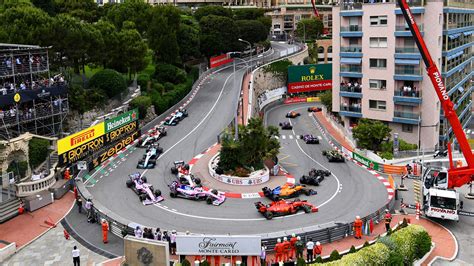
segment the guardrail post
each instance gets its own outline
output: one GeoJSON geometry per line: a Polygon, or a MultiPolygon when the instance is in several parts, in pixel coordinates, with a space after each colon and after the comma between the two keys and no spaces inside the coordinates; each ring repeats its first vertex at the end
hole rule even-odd
{"type": "Polygon", "coordinates": [[[332,241],[331,232],[331,228],[327,228],[328,240],[330,244],[332,241]]]}

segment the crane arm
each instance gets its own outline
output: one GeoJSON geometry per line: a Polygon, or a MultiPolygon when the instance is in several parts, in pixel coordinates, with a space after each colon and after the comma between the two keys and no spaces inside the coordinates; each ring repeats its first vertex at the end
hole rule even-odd
{"type": "Polygon", "coordinates": [[[446,118],[449,122],[459,144],[467,163],[467,167],[454,168],[452,167],[453,163],[450,154],[451,166],[448,172],[448,187],[450,188],[459,187],[474,180],[474,157],[467,139],[459,119],[455,111],[453,102],[451,101],[439,70],[435,63],[434,63],[425,43],[411,11],[410,8],[405,0],[398,0],[399,5],[422,57],[427,69],[427,73],[435,89],[437,95],[441,103],[446,118]]]}

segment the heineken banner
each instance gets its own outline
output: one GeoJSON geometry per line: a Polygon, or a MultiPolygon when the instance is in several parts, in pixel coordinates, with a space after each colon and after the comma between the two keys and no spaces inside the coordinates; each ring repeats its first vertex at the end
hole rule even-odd
{"type": "Polygon", "coordinates": [[[377,171],[379,170],[379,165],[378,163],[373,161],[358,154],[354,152],[351,154],[353,155],[353,159],[367,167],[377,171]]]}
{"type": "Polygon", "coordinates": [[[332,88],[332,64],[312,64],[308,65],[304,65],[288,66],[288,93],[295,93],[315,91],[328,90],[332,88]]]}

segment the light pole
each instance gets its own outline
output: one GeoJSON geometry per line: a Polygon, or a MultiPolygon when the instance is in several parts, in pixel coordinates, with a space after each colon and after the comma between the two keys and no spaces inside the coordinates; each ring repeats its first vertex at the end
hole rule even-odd
{"type": "MultiPolygon", "coordinates": [[[[235,130],[235,139],[237,142],[238,138],[238,108],[236,108],[235,113],[234,124],[235,130]]],[[[233,86],[235,90],[236,84],[236,73],[235,69],[236,65],[236,61],[234,58],[233,63],[233,86]]]]}
{"type": "Polygon", "coordinates": [[[252,47],[251,43],[247,41],[240,38],[239,37],[238,41],[243,42],[248,44],[250,48],[250,65],[251,67],[250,67],[252,71],[252,63],[253,63],[252,60],[252,56],[253,50],[252,52],[252,47]]]}

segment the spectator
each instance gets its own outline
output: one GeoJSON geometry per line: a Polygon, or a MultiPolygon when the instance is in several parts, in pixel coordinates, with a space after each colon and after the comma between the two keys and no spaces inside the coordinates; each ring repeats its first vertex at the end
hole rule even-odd
{"type": "Polygon", "coordinates": [[[91,199],[90,198],[86,200],[85,207],[88,217],[92,206],[92,204],[91,199]]]}
{"type": "Polygon", "coordinates": [[[265,266],[266,264],[266,246],[264,245],[262,245],[261,250],[260,258],[261,262],[261,266],[265,266]]]}
{"type": "Polygon", "coordinates": [[[391,223],[392,217],[388,209],[385,209],[385,214],[384,218],[386,230],[387,234],[390,231],[391,227],[391,223]]]}
{"type": "Polygon", "coordinates": [[[170,244],[171,252],[172,255],[177,255],[175,254],[176,252],[176,238],[177,234],[176,230],[172,230],[170,237],[170,242],[169,240],[170,244]]]}
{"type": "Polygon", "coordinates": [[[144,237],[143,236],[143,232],[140,227],[141,226],[137,226],[135,230],[134,231],[135,237],[140,238],[144,237]]]}
{"type": "Polygon", "coordinates": [[[154,239],[160,241],[162,240],[162,234],[160,230],[160,228],[157,228],[155,233],[154,235],[154,239]]]}
{"type": "Polygon", "coordinates": [[[78,212],[81,213],[82,213],[82,201],[81,197],[77,197],[76,202],[78,208],[78,212]]]}
{"type": "Polygon", "coordinates": [[[302,240],[301,242],[301,237],[299,236],[298,235],[297,240],[295,244],[296,252],[296,256],[297,260],[299,258],[303,258],[304,246],[304,244],[302,240]]]}
{"type": "Polygon", "coordinates": [[[77,246],[74,246],[73,249],[72,253],[73,261],[73,265],[75,266],[77,266],[75,265],[80,266],[80,252],[78,248],[77,250],[77,246]]]}
{"type": "Polygon", "coordinates": [[[162,240],[163,241],[165,241],[170,242],[170,238],[167,231],[163,231],[162,240]]]}
{"type": "Polygon", "coordinates": [[[321,257],[322,251],[322,247],[319,241],[317,242],[316,243],[316,244],[314,248],[314,254],[316,258],[321,257]]]}
{"type": "Polygon", "coordinates": [[[311,263],[313,261],[313,257],[314,241],[313,243],[312,238],[309,238],[309,240],[306,244],[307,259],[307,263],[311,263]]]}

